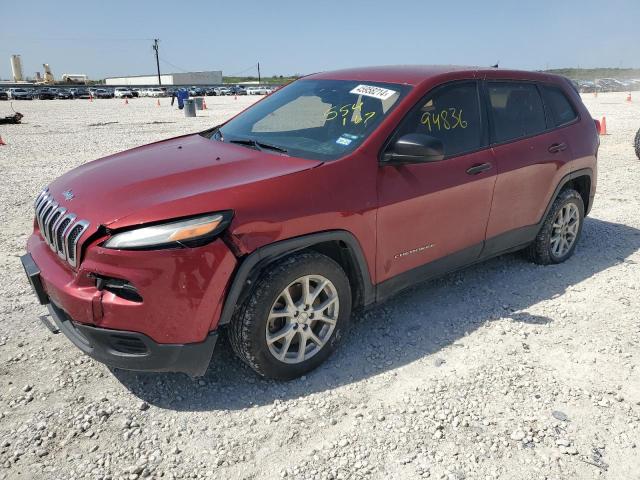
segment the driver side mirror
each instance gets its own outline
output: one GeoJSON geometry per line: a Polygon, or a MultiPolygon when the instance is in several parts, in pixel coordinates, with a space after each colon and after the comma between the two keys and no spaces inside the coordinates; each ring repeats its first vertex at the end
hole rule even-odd
{"type": "Polygon", "coordinates": [[[416,133],[403,135],[389,146],[383,157],[384,162],[390,164],[409,164],[439,161],[444,158],[444,147],[442,143],[439,139],[428,135],[416,133]]]}

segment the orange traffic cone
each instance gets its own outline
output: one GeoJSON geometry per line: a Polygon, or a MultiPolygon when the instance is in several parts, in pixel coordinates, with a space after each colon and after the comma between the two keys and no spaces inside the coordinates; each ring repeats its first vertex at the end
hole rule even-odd
{"type": "Polygon", "coordinates": [[[207,99],[203,98],[203,110],[207,110],[206,100],[207,99]]]}
{"type": "Polygon", "coordinates": [[[1,136],[0,137],[0,146],[7,145],[3,140],[1,136]]]}
{"type": "Polygon", "coordinates": [[[158,98],[156,104],[159,108],[160,106],[160,101],[158,98]]]}
{"type": "Polygon", "coordinates": [[[606,118],[604,115],[600,123],[600,135],[608,135],[607,130],[606,122],[606,118]]]}
{"type": "Polygon", "coordinates": [[[124,104],[127,105],[129,104],[128,99],[129,98],[125,98],[125,100],[124,104]]]}
{"type": "Polygon", "coordinates": [[[93,102],[93,97],[91,94],[89,97],[89,101],[92,102],[93,102]]]}
{"type": "Polygon", "coordinates": [[[631,93],[629,93],[626,99],[627,102],[632,102],[632,98],[631,93]]]}

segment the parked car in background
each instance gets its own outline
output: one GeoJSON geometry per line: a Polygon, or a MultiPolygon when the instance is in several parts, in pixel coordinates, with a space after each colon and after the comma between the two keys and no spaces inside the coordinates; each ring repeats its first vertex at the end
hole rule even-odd
{"type": "Polygon", "coordinates": [[[200,87],[197,87],[193,86],[188,89],[188,92],[190,96],[203,96],[204,94],[204,89],[200,87]]]}
{"type": "Polygon", "coordinates": [[[228,95],[229,93],[229,89],[225,87],[211,87],[207,89],[206,88],[205,94],[211,96],[221,96],[228,95]]]}
{"type": "Polygon", "coordinates": [[[52,89],[45,87],[38,89],[36,95],[38,99],[43,100],[51,100],[56,99],[57,95],[57,92],[52,89]]]}
{"type": "Polygon", "coordinates": [[[245,88],[241,86],[238,85],[229,87],[230,91],[230,95],[247,95],[247,92],[245,88]]]}
{"type": "Polygon", "coordinates": [[[3,89],[0,89],[0,100],[8,100],[9,98],[7,91],[3,89]]]}
{"type": "Polygon", "coordinates": [[[133,98],[133,94],[131,90],[127,87],[116,87],[114,90],[114,97],[117,98],[133,98]]]}
{"type": "Polygon", "coordinates": [[[56,95],[58,99],[72,99],[73,97],[70,91],[65,89],[59,89],[56,95]]]}
{"type": "Polygon", "coordinates": [[[270,88],[263,86],[254,86],[250,87],[246,87],[246,93],[249,95],[266,95],[270,93],[272,93],[271,92],[270,88]]]}
{"type": "Polygon", "coordinates": [[[22,88],[10,88],[8,91],[8,95],[9,99],[14,100],[32,100],[33,98],[32,94],[29,90],[22,88]]]}
{"type": "Polygon", "coordinates": [[[72,89],[71,93],[73,98],[76,99],[88,99],[92,97],[92,93],[87,89],[85,88],[79,88],[75,89],[72,89]]]}
{"type": "Polygon", "coordinates": [[[162,97],[166,96],[166,92],[160,88],[156,87],[154,88],[150,88],[146,90],[146,96],[151,97],[162,97]]]}
{"type": "Polygon", "coordinates": [[[92,94],[94,98],[104,99],[113,98],[113,93],[112,93],[105,89],[98,88],[93,91],[92,94]]]}
{"type": "Polygon", "coordinates": [[[591,81],[587,81],[581,80],[582,81],[578,81],[579,88],[579,92],[582,93],[592,93],[596,91],[596,86],[595,82],[591,81]]]}
{"type": "Polygon", "coordinates": [[[33,100],[33,95],[31,91],[24,88],[10,88],[7,92],[9,96],[9,100],[33,100]]]}

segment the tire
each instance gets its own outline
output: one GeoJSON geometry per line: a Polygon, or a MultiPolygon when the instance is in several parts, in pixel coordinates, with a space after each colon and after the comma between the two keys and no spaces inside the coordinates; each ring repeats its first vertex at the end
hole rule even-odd
{"type": "Polygon", "coordinates": [[[292,255],[273,265],[259,278],[250,295],[237,311],[228,328],[228,336],[235,354],[261,376],[279,380],[292,380],[318,367],[336,348],[347,329],[351,313],[351,290],[347,276],[340,266],[329,257],[313,252],[303,252],[292,255]],[[309,277],[308,290],[312,296],[317,293],[317,297],[311,301],[312,309],[302,311],[302,281],[309,277]],[[318,307],[330,302],[332,298],[338,298],[322,310],[322,320],[318,319],[318,307]],[[284,291],[289,291],[289,307],[286,306],[284,291]],[[268,343],[267,335],[279,339],[268,343]],[[290,312],[278,317],[277,312],[290,312]],[[305,347],[300,359],[301,344],[305,347]],[[316,340],[308,338],[312,333],[316,340]],[[323,290],[319,290],[322,285],[326,285],[323,290]],[[273,311],[277,314],[269,318],[273,311]],[[333,324],[324,322],[330,320],[333,324]]]}
{"type": "Polygon", "coordinates": [[[634,141],[634,146],[636,155],[640,160],[640,128],[636,133],[634,141]]]}
{"type": "Polygon", "coordinates": [[[527,253],[530,260],[537,264],[546,265],[562,263],[572,256],[579,241],[584,221],[584,205],[581,195],[574,189],[565,189],[560,192],[551,207],[536,238],[527,249],[527,253]],[[575,220],[566,220],[570,217],[575,220]]]}

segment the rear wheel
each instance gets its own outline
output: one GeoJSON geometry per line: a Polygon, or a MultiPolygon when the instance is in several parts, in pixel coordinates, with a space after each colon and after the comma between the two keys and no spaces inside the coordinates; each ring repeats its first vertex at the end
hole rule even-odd
{"type": "Polygon", "coordinates": [[[640,128],[635,135],[634,144],[636,156],[640,159],[640,128]]]}
{"type": "Polygon", "coordinates": [[[566,189],[561,192],[554,202],[536,238],[527,251],[529,257],[533,262],[544,265],[564,262],[573,254],[581,233],[584,216],[584,205],[581,195],[573,189],[566,189]]]}
{"type": "Polygon", "coordinates": [[[346,329],[351,311],[351,292],[348,279],[341,267],[332,259],[314,252],[306,252],[293,255],[275,265],[260,279],[251,295],[237,313],[230,325],[228,331],[231,345],[238,356],[259,374],[266,377],[284,380],[293,379],[317,367],[334,351],[346,329]]]}

